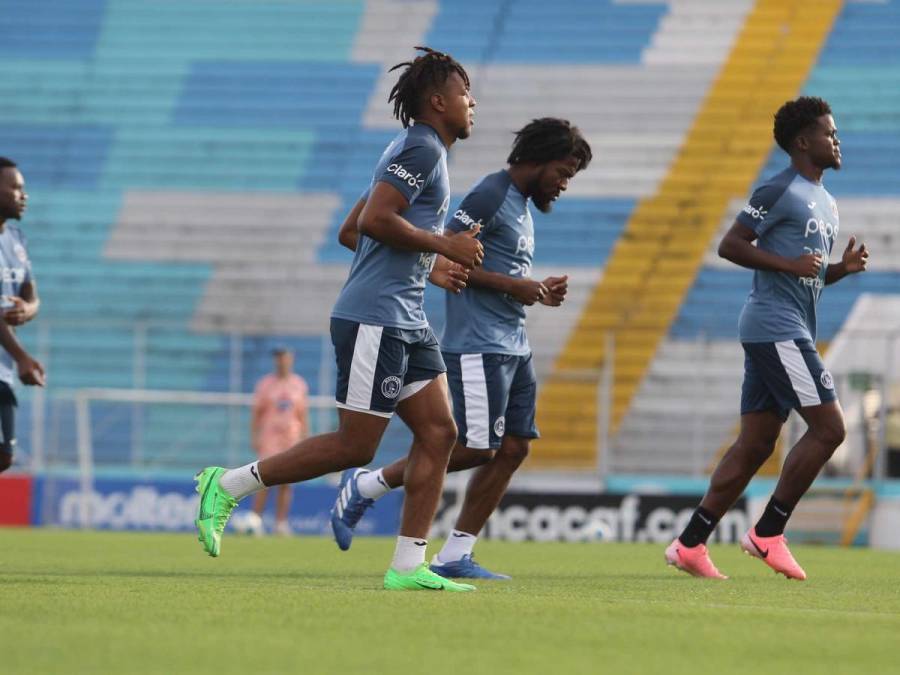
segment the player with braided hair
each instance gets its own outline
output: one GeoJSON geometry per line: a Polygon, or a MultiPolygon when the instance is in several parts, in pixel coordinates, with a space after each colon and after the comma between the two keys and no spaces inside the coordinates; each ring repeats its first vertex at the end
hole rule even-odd
{"type": "Polygon", "coordinates": [[[305,439],[283,453],[231,470],[211,466],[197,475],[201,496],[197,525],[202,545],[211,556],[219,555],[222,530],[238,500],[266,487],[302,481],[369,463],[395,410],[413,432],[401,524],[393,561],[384,578],[385,589],[470,591],[475,587],[450,581],[432,572],[425,561],[426,538],[440,498],[446,466],[456,434],[447,392],[446,367],[424,312],[424,286],[428,277],[455,292],[465,286],[468,272],[482,263],[483,249],[476,230],[447,236],[443,233],[450,197],[446,149],[471,133],[474,103],[465,69],[450,56],[424,47],[421,55],[394,68],[403,70],[390,95],[396,116],[404,128],[381,155],[370,184],[346,218],[340,236],[342,242],[352,242],[355,253],[348,278],[332,312],[331,333],[338,364],[336,395],[339,418],[338,431],[305,439]]]}

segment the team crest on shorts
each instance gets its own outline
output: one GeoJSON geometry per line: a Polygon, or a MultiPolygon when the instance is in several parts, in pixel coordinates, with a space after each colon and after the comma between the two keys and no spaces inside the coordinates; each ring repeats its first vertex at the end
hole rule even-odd
{"type": "Polygon", "coordinates": [[[402,387],[402,383],[399,377],[395,376],[388,376],[381,382],[381,391],[383,396],[388,399],[393,399],[398,396],[402,387]]]}
{"type": "Polygon", "coordinates": [[[833,378],[831,374],[828,370],[823,370],[820,376],[820,381],[823,387],[830,390],[834,390],[834,385],[833,378]]]}
{"type": "Polygon", "coordinates": [[[493,427],[494,432],[496,436],[501,437],[504,435],[505,429],[505,416],[499,416],[495,421],[493,427]]]}

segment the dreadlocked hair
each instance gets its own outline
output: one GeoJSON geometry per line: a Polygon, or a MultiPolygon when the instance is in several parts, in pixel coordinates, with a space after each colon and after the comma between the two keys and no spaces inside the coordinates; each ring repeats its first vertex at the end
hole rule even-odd
{"type": "Polygon", "coordinates": [[[391,68],[389,72],[402,68],[405,68],[390,93],[389,102],[394,102],[394,115],[405,128],[409,126],[410,120],[416,118],[420,113],[425,94],[442,86],[453,73],[457,73],[463,80],[467,89],[470,85],[469,78],[463,66],[450,55],[422,46],[416,46],[415,49],[424,52],[411,61],[400,63],[391,68]]]}
{"type": "Polygon", "coordinates": [[[778,145],[789,154],[791,145],[796,137],[803,131],[815,123],[819,117],[832,113],[829,103],[818,97],[808,97],[804,96],[787,102],[777,111],[774,117],[774,123],[773,134],[778,145]]]}
{"type": "Polygon", "coordinates": [[[533,120],[521,129],[515,132],[515,140],[507,162],[511,165],[526,163],[535,163],[540,164],[574,157],[578,162],[578,171],[585,169],[592,159],[591,148],[578,128],[567,120],[547,117],[533,120]]]}

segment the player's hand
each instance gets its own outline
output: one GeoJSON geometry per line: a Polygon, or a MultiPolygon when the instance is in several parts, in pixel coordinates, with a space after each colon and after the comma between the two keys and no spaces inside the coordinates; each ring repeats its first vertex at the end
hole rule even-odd
{"type": "Polygon", "coordinates": [[[560,306],[564,300],[568,289],[568,275],[560,277],[548,277],[542,282],[549,292],[539,301],[544,305],[553,307],[560,306]]]}
{"type": "Polygon", "coordinates": [[[847,273],[855,273],[865,271],[867,264],[869,254],[864,243],[860,244],[859,248],[854,251],[854,246],[856,242],[856,236],[851,236],[847,246],[843,253],[842,262],[847,273]]]}
{"type": "Polygon", "coordinates": [[[4,319],[7,324],[14,326],[18,326],[27,322],[31,317],[28,304],[25,300],[17,296],[6,296],[5,299],[13,304],[13,306],[4,310],[4,319]]]}
{"type": "Polygon", "coordinates": [[[808,253],[792,260],[792,266],[791,273],[801,278],[813,278],[819,276],[822,266],[823,260],[820,254],[808,253]]]}
{"type": "Polygon", "coordinates": [[[481,264],[484,256],[484,250],[480,241],[476,238],[481,228],[480,224],[470,229],[453,235],[445,235],[447,240],[446,250],[442,253],[445,257],[467,269],[471,269],[481,264]]]}
{"type": "Polygon", "coordinates": [[[449,260],[439,258],[438,262],[430,274],[429,279],[433,284],[455,294],[459,294],[467,285],[468,275],[469,271],[460,265],[449,261],[449,260]],[[444,264],[439,264],[443,261],[444,264]]]}
{"type": "Polygon", "coordinates": [[[44,386],[45,382],[45,373],[42,364],[29,356],[25,356],[21,360],[17,361],[17,367],[19,378],[23,384],[28,385],[44,386]]]}
{"type": "Polygon", "coordinates": [[[529,306],[533,305],[537,302],[541,302],[548,292],[547,288],[543,282],[536,281],[529,278],[522,278],[517,279],[509,295],[522,304],[529,306]]]}

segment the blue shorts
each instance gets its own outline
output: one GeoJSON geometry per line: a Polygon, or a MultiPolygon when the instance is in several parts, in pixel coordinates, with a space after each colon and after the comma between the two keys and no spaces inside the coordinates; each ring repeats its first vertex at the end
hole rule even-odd
{"type": "Polygon", "coordinates": [[[826,369],[812,341],[807,339],[797,339],[778,342],[742,343],[745,353],[745,372],[742,390],[741,414],[771,410],[776,412],[784,421],[791,410],[814,406],[833,401],[837,399],[831,374],[826,369]]]}
{"type": "Polygon", "coordinates": [[[461,444],[471,449],[498,449],[505,434],[525,438],[538,438],[539,434],[535,424],[536,391],[537,383],[531,354],[520,356],[497,354],[457,354],[445,353],[449,388],[453,405],[453,414],[459,433],[458,439],[461,444]]]}
{"type": "Polygon", "coordinates": [[[437,341],[430,327],[412,330],[363,324],[333,317],[330,324],[332,341],[335,347],[337,367],[336,400],[339,408],[365,412],[384,417],[391,417],[399,402],[413,395],[446,370],[437,341]]]}

